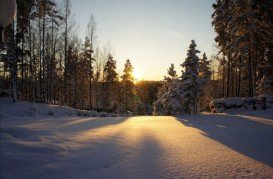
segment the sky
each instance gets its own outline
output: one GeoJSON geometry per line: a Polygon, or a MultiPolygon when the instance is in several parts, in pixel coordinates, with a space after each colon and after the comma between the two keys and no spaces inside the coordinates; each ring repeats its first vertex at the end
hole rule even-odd
{"type": "Polygon", "coordinates": [[[78,25],[77,30],[82,40],[86,33],[87,24],[92,13],[97,23],[97,44],[102,46],[105,44],[111,44],[114,58],[117,62],[118,72],[121,74],[126,59],[130,59],[134,67],[134,74],[138,80],[162,80],[166,74],[169,67],[172,62],[180,76],[182,68],[180,66],[186,58],[187,50],[192,39],[196,40],[197,49],[201,51],[200,58],[205,51],[209,58],[213,50],[215,33],[211,24],[211,15],[213,11],[212,5],[216,0],[71,0],[72,4],[72,11],[74,15],[74,19],[78,25]]]}

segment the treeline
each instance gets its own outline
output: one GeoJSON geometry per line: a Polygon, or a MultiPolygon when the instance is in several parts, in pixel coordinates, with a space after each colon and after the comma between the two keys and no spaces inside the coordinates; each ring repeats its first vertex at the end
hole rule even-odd
{"type": "Polygon", "coordinates": [[[217,97],[232,97],[236,96],[240,97],[253,96],[258,95],[258,91],[256,89],[259,84],[259,82],[263,77],[272,79],[273,75],[273,0],[218,0],[214,5],[213,3],[214,12],[212,15],[213,20],[212,24],[217,34],[215,40],[219,48],[219,52],[216,58],[219,62],[218,73],[217,75],[218,79],[218,88],[222,89],[218,93],[217,97]]]}
{"type": "Polygon", "coordinates": [[[151,82],[145,82],[139,83],[139,87],[136,86],[132,75],[133,67],[129,59],[125,62],[123,74],[118,75],[116,67],[116,62],[114,58],[111,54],[111,47],[108,46],[100,47],[97,42],[96,29],[97,25],[93,16],[91,16],[86,29],[86,36],[83,42],[78,36],[76,27],[71,10],[71,0],[64,0],[59,5],[53,0],[17,0],[17,15],[13,23],[4,29],[5,46],[1,46],[0,77],[0,89],[6,93],[12,94],[14,101],[18,100],[56,104],[60,104],[82,109],[93,109],[106,111],[119,112],[134,111],[137,109],[144,112],[148,110],[149,106],[156,99],[150,99],[152,95],[148,97],[143,95],[151,89],[147,89],[147,85],[152,88],[158,84],[151,82]]]}
{"type": "MultiPolygon", "coordinates": [[[[195,113],[199,110],[204,110],[212,99],[226,97],[242,97],[259,95],[264,91],[260,89],[261,83],[272,87],[273,67],[273,0],[240,0],[236,1],[218,0],[213,5],[214,10],[212,24],[217,35],[215,39],[219,50],[212,62],[218,66],[211,66],[205,54],[200,60],[195,54],[189,55],[182,65],[183,73],[177,75],[172,65],[169,71],[169,77],[165,78],[164,82],[140,82],[136,84],[132,75],[133,67],[129,59],[125,63],[122,75],[117,73],[115,58],[111,54],[111,46],[98,46],[96,33],[97,23],[92,15],[87,25],[85,37],[83,41],[79,38],[71,9],[71,0],[64,0],[59,5],[53,0],[17,0],[18,9],[16,18],[12,24],[5,28],[5,45],[1,47],[0,60],[0,89],[6,93],[11,93],[14,100],[60,104],[82,109],[92,109],[116,112],[136,111],[142,114],[152,111],[151,106],[156,100],[155,110],[164,113],[175,114],[184,111],[195,113]],[[197,67],[189,67],[194,60],[197,67]],[[177,95],[177,89],[182,90],[181,94],[177,95]],[[188,86],[189,78],[193,86],[188,86]],[[178,100],[170,100],[170,97],[176,98],[178,100]]],[[[191,43],[189,51],[195,47],[195,42],[191,43]]]]}

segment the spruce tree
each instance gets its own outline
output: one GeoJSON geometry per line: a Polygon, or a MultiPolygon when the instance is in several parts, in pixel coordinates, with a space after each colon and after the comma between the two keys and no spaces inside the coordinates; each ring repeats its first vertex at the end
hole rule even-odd
{"type": "Polygon", "coordinates": [[[123,72],[125,73],[121,76],[122,81],[121,82],[123,88],[122,101],[123,105],[123,109],[124,109],[126,113],[128,110],[133,111],[135,107],[136,101],[134,79],[133,74],[132,76],[133,71],[133,67],[129,59],[127,59],[125,64],[123,72]]]}
{"type": "Polygon", "coordinates": [[[209,104],[211,100],[211,75],[212,75],[210,67],[210,62],[212,62],[207,59],[206,53],[204,53],[203,56],[204,57],[200,59],[199,66],[199,76],[201,79],[202,91],[200,103],[200,110],[204,110],[209,109],[209,104]]]}
{"type": "Polygon", "coordinates": [[[106,97],[107,100],[105,100],[106,104],[107,111],[109,111],[116,110],[112,108],[116,108],[117,100],[117,89],[118,75],[116,71],[116,62],[111,55],[110,53],[108,56],[108,59],[106,63],[103,72],[104,70],[105,77],[105,81],[107,86],[107,90],[106,97]]]}
{"type": "Polygon", "coordinates": [[[210,63],[211,63],[210,59],[209,61],[206,55],[206,53],[204,53],[203,56],[204,57],[200,59],[199,66],[199,75],[201,78],[203,82],[204,87],[209,81],[211,77],[212,72],[211,74],[210,63]]]}
{"type": "Polygon", "coordinates": [[[89,101],[89,109],[93,108],[92,107],[92,82],[94,74],[93,62],[96,60],[93,58],[92,57],[93,50],[92,49],[91,43],[89,37],[86,37],[85,40],[85,42],[83,46],[82,58],[83,58],[87,65],[87,70],[89,86],[88,85],[89,91],[88,89],[89,93],[88,97],[89,101]]]}
{"type": "Polygon", "coordinates": [[[109,54],[108,59],[106,63],[104,68],[105,80],[107,82],[117,82],[118,80],[118,75],[116,71],[116,62],[117,61],[113,60],[113,58],[111,54],[109,54]]]}
{"type": "Polygon", "coordinates": [[[193,39],[189,47],[189,49],[187,55],[188,56],[185,60],[185,62],[181,65],[184,69],[184,71],[182,75],[182,85],[184,96],[183,105],[184,103],[184,110],[186,113],[190,113],[197,114],[198,110],[198,101],[201,95],[202,80],[199,76],[199,57],[195,54],[200,53],[199,51],[195,49],[196,45],[194,40],[193,39]]]}
{"type": "Polygon", "coordinates": [[[175,115],[180,114],[184,112],[183,107],[183,97],[182,84],[180,80],[178,79],[173,79],[168,88],[168,89],[162,98],[162,104],[164,109],[167,113],[169,115],[175,115]]]}
{"type": "Polygon", "coordinates": [[[174,115],[179,114],[183,112],[182,104],[183,100],[181,81],[177,78],[177,74],[175,70],[174,71],[174,66],[172,63],[171,66],[168,70],[168,75],[170,76],[165,76],[165,80],[161,88],[159,88],[158,96],[158,100],[153,104],[153,114],[156,115],[174,115]]]}

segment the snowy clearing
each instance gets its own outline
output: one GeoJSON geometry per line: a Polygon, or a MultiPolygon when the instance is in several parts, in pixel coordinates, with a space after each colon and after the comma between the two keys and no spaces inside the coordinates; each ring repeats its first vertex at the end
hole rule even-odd
{"type": "Polygon", "coordinates": [[[214,178],[245,177],[255,178],[266,177],[271,178],[273,174],[273,115],[272,110],[265,113],[261,111],[257,115],[213,114],[205,114],[194,116],[188,115],[182,116],[178,119],[173,117],[91,118],[76,118],[60,117],[50,118],[42,117],[38,120],[15,120],[11,121],[1,120],[1,178],[73,178],[153,178],[210,177],[214,178]]]}

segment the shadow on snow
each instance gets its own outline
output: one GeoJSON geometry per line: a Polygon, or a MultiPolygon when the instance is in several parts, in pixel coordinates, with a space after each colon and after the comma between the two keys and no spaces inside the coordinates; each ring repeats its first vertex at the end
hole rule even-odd
{"type": "Polygon", "coordinates": [[[186,126],[196,128],[202,131],[204,136],[205,136],[223,144],[232,149],[238,152],[255,160],[263,163],[268,165],[272,167],[273,165],[273,123],[267,124],[263,122],[251,120],[244,117],[232,115],[218,114],[208,114],[204,115],[190,115],[180,116],[177,120],[186,126]]]}

